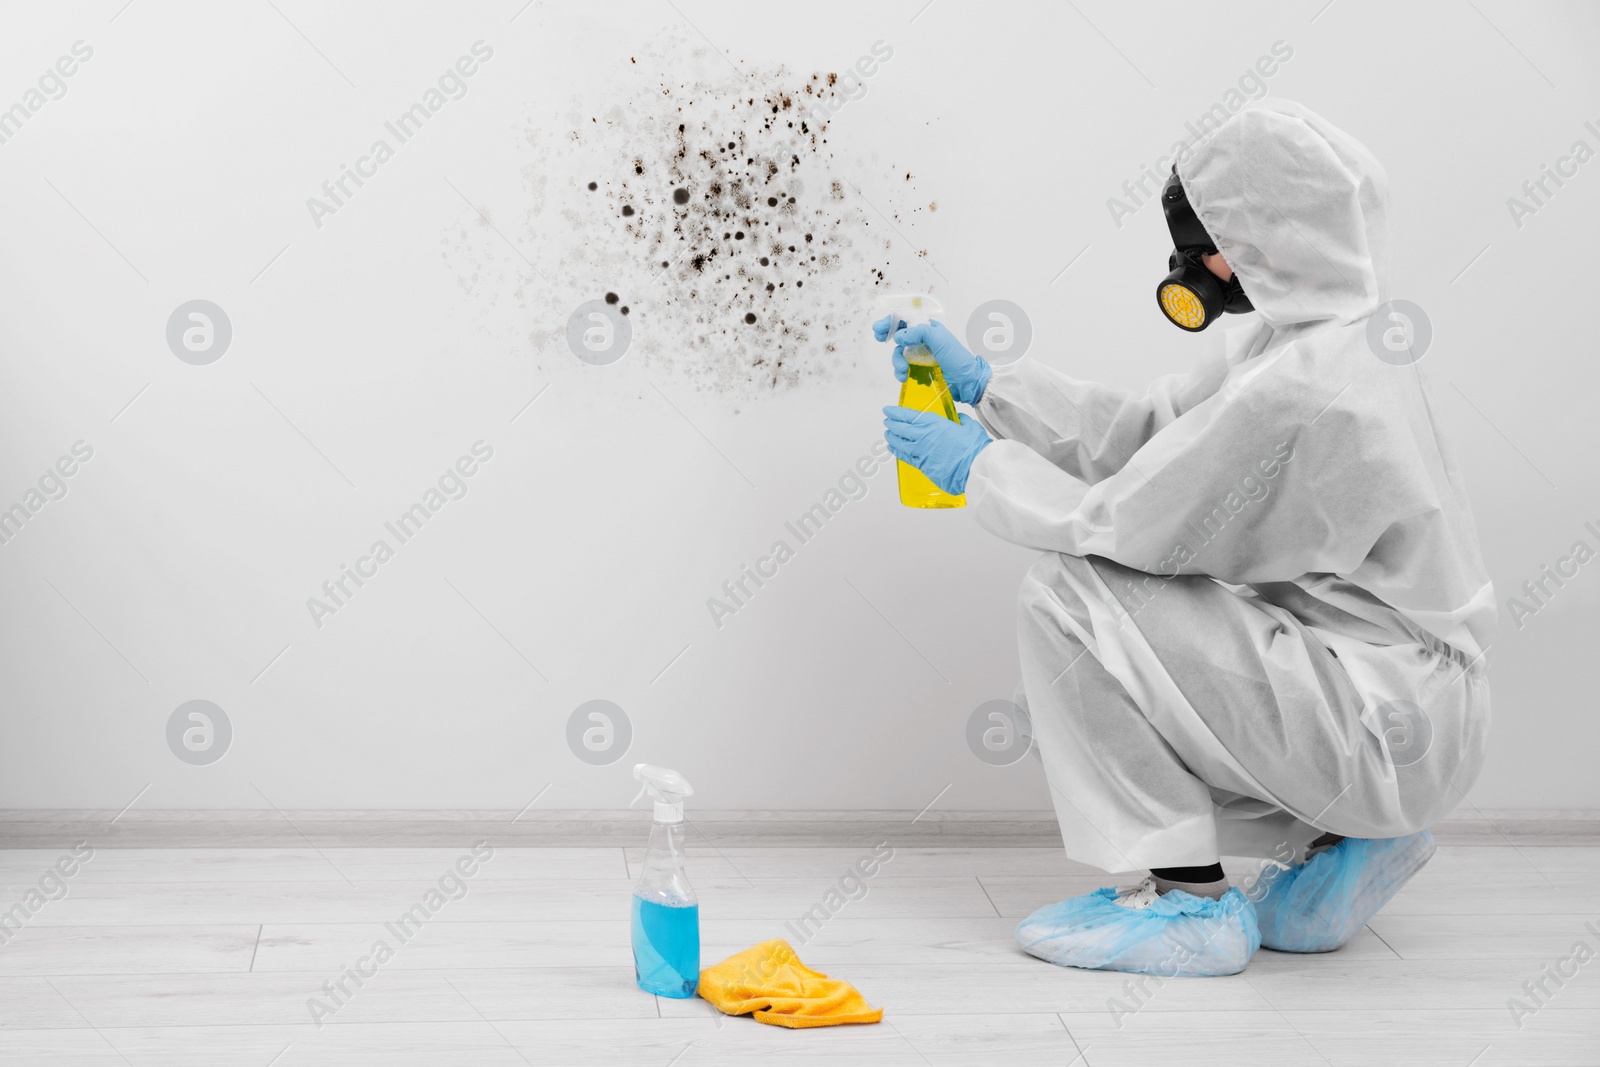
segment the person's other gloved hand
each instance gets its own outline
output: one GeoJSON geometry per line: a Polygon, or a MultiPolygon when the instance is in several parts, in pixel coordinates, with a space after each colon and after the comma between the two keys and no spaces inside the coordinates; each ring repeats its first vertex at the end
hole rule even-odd
{"type": "Polygon", "coordinates": [[[899,459],[917,468],[942,490],[955,495],[964,493],[973,460],[992,440],[980,422],[965,414],[961,415],[959,425],[939,414],[898,406],[886,406],[883,410],[885,416],[886,438],[890,451],[899,459]]]}
{"type": "Polygon", "coordinates": [[[906,345],[925,345],[936,359],[953,397],[958,402],[975,406],[992,374],[992,367],[985,359],[971,354],[946,327],[937,321],[910,327],[895,323],[900,329],[892,331],[889,315],[873,324],[874,337],[880,341],[889,340],[892,334],[896,346],[892,359],[896,378],[903,382],[908,376],[908,363],[904,355],[906,345]]]}

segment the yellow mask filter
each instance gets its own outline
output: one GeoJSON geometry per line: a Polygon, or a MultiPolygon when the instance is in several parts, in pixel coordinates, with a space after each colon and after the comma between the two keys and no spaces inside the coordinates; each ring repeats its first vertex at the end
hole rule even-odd
{"type": "Polygon", "coordinates": [[[1205,257],[1220,252],[1211,235],[1200,222],[1175,169],[1163,188],[1162,203],[1174,249],[1168,259],[1169,272],[1157,285],[1158,306],[1169,321],[1189,332],[1204,330],[1226,313],[1252,312],[1253,307],[1236,273],[1225,282],[1205,265],[1205,257]]]}
{"type": "Polygon", "coordinates": [[[1191,289],[1179,283],[1169,281],[1162,285],[1158,293],[1158,302],[1163,312],[1170,320],[1184,329],[1193,331],[1201,329],[1206,322],[1207,316],[1205,308],[1199,296],[1191,289]]]}

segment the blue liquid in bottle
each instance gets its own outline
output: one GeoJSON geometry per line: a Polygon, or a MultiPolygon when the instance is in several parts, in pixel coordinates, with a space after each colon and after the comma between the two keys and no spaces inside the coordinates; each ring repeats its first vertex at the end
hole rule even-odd
{"type": "Polygon", "coordinates": [[[700,949],[697,905],[671,906],[643,899],[637,895],[632,897],[632,941],[638,986],[645,991],[675,999],[685,999],[694,996],[698,981],[700,949]]]}

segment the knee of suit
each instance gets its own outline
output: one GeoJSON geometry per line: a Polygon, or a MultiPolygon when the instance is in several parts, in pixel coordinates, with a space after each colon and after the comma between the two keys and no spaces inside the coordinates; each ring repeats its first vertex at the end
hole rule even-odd
{"type": "Polygon", "coordinates": [[[1020,586],[1018,596],[1019,628],[1023,634],[1042,631],[1052,634],[1061,633],[1059,617],[1064,610],[1086,628],[1090,625],[1089,613],[1073,584],[1064,579],[1068,568],[1075,566],[1089,567],[1084,558],[1051,553],[1040,557],[1029,569],[1020,586]]]}
{"type": "Polygon", "coordinates": [[[1069,583],[1062,580],[1070,560],[1080,563],[1086,562],[1080,557],[1072,557],[1057,553],[1046,553],[1038,558],[1027,571],[1019,589],[1019,602],[1024,606],[1044,598],[1059,601],[1075,601],[1079,599],[1069,583]]]}

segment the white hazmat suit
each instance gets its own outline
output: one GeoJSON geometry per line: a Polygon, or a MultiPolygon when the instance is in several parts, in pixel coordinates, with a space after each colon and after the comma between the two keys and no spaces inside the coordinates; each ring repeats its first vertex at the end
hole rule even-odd
{"type": "Polygon", "coordinates": [[[1368,317],[1387,299],[1387,177],[1361,144],[1302,106],[1280,101],[1240,111],[1177,165],[1189,201],[1260,314],[1257,321],[1224,335],[1223,350],[1191,375],[1165,377],[1141,395],[1076,380],[1031,361],[997,369],[974,410],[996,439],[973,462],[966,493],[979,521],[998,537],[1046,552],[1021,588],[1019,630],[1024,692],[1069,856],[1110,871],[1211,864],[1221,855],[1281,856],[1324,830],[1352,837],[1400,837],[1443,817],[1472,785],[1481,766],[1490,709],[1484,659],[1497,615],[1461,477],[1437,424],[1417,367],[1378,359],[1367,340],[1368,317]]]}

